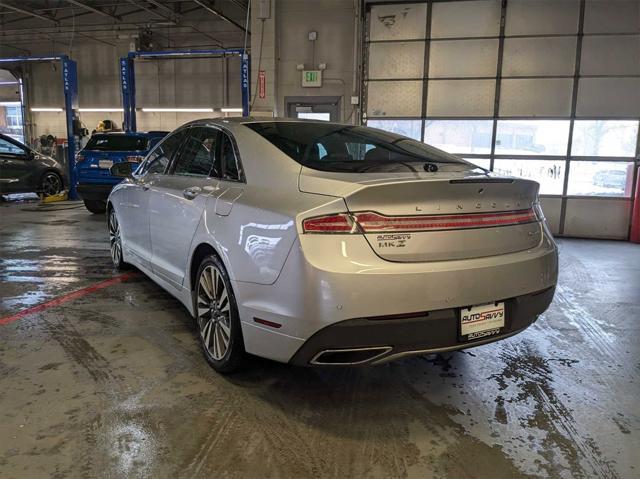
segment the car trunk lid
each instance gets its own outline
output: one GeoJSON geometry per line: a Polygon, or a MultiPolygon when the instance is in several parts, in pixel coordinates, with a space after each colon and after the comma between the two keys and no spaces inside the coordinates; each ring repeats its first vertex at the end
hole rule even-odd
{"type": "Polygon", "coordinates": [[[479,170],[441,169],[437,173],[373,174],[327,173],[303,168],[299,179],[300,191],[343,197],[348,208],[371,247],[379,256],[389,261],[416,262],[464,259],[500,255],[533,248],[541,242],[542,228],[533,209],[538,193],[538,184],[532,181],[491,176],[479,170]]]}

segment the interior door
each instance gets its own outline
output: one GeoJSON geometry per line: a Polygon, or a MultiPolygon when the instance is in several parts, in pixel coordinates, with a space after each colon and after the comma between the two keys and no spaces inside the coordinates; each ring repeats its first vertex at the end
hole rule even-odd
{"type": "Polygon", "coordinates": [[[28,191],[37,188],[36,184],[31,185],[29,180],[34,167],[30,162],[28,151],[18,144],[0,137],[0,192],[5,193],[28,191]]]}
{"type": "Polygon", "coordinates": [[[146,268],[151,269],[152,248],[151,248],[149,219],[150,215],[149,201],[151,194],[150,189],[155,182],[164,175],[170,164],[172,158],[178,150],[185,134],[185,130],[181,130],[169,136],[152,151],[134,174],[133,180],[127,184],[124,194],[124,200],[119,206],[125,210],[121,217],[122,228],[126,246],[146,268]]]}
{"type": "Polygon", "coordinates": [[[152,248],[152,266],[154,273],[178,288],[183,284],[187,269],[191,244],[204,210],[212,195],[217,192],[219,180],[215,164],[219,130],[207,127],[193,127],[189,129],[183,146],[170,167],[168,174],[161,175],[151,184],[149,204],[150,236],[152,248]]]}

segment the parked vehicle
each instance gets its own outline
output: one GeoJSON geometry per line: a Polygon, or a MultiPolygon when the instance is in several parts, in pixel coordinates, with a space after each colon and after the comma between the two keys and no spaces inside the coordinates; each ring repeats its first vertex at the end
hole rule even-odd
{"type": "Polygon", "coordinates": [[[409,138],[370,128],[316,121],[236,119],[196,121],[179,128],[164,139],[132,174],[131,163],[115,164],[111,172],[127,178],[113,189],[108,202],[108,225],[112,259],[116,266],[135,265],[184,304],[195,318],[205,358],[219,372],[236,371],[246,353],[298,365],[336,365],[377,364],[408,356],[467,348],[506,338],[528,328],[551,303],[557,279],[557,249],[539,207],[537,182],[501,177],[444,152],[409,138]]]}
{"type": "Polygon", "coordinates": [[[35,192],[49,196],[58,194],[64,190],[65,186],[64,166],[55,159],[37,152],[7,135],[0,134],[0,194],[35,192]]]}
{"type": "Polygon", "coordinates": [[[86,145],[76,156],[76,165],[75,169],[78,195],[82,198],[87,209],[93,213],[104,213],[106,208],[106,201],[111,190],[121,179],[110,174],[109,169],[114,164],[125,161],[140,163],[148,153],[167,133],[163,131],[153,131],[151,132],[122,132],[100,133],[93,134],[86,145]]]}
{"type": "Polygon", "coordinates": [[[627,172],[620,170],[603,170],[595,173],[593,177],[593,185],[600,186],[606,188],[611,188],[625,191],[627,180],[627,172]]]}

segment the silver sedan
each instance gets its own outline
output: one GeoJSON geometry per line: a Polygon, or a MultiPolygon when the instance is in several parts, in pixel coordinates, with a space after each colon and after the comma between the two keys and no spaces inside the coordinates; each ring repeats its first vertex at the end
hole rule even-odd
{"type": "Polygon", "coordinates": [[[205,357],[216,370],[225,373],[238,369],[247,353],[297,365],[337,365],[378,364],[402,357],[472,347],[509,337],[530,326],[552,301],[557,279],[557,249],[539,207],[537,182],[500,177],[449,154],[409,138],[370,128],[324,122],[243,118],[223,120],[200,120],[184,125],[165,138],[133,172],[131,163],[116,164],[111,172],[125,178],[108,197],[108,222],[112,259],[118,268],[133,264],[179,300],[195,318],[205,357]]]}

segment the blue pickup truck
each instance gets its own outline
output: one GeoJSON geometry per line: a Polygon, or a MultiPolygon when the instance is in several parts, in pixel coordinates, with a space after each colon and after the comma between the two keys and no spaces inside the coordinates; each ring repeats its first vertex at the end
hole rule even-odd
{"type": "Polygon", "coordinates": [[[160,131],[151,131],[149,132],[121,132],[99,133],[93,134],[87,144],[76,156],[75,176],[77,183],[76,188],[86,207],[91,213],[104,213],[106,209],[106,201],[113,187],[123,179],[112,176],[109,170],[113,164],[125,161],[140,163],[148,153],[168,132],[160,131]]]}

